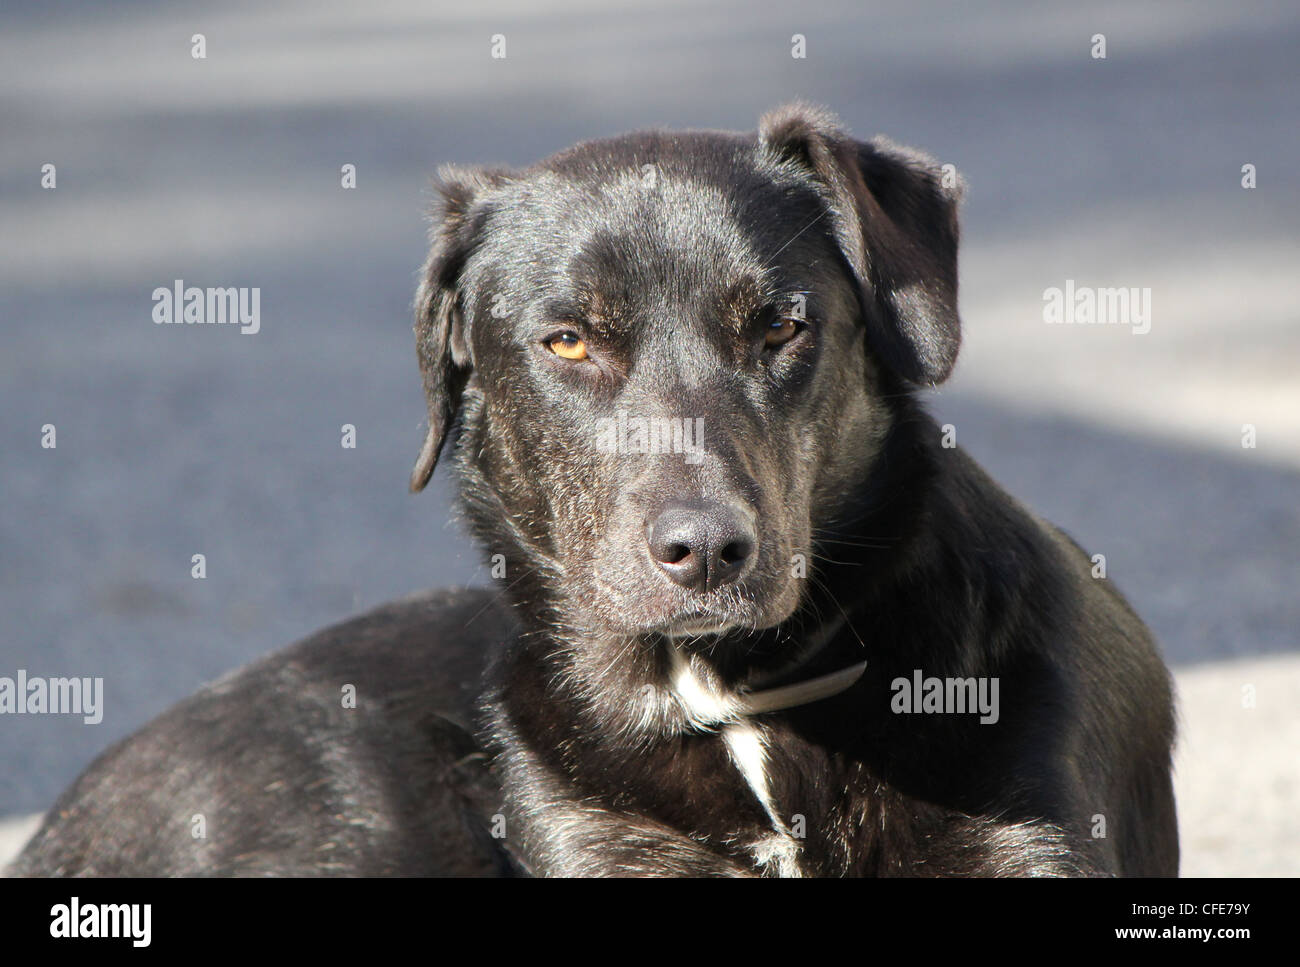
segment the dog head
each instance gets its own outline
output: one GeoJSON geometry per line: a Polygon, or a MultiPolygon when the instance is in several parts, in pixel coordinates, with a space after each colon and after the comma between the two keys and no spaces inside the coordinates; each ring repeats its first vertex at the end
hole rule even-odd
{"type": "Polygon", "coordinates": [[[422,489],[448,436],[453,437],[465,505],[478,537],[500,559],[518,606],[553,628],[603,640],[654,635],[695,640],[775,627],[798,610],[814,567],[816,541],[852,515],[895,416],[890,400],[948,377],[958,353],[956,186],[927,158],[882,140],[854,141],[821,111],[797,104],[764,116],[757,134],[647,132],[583,143],[521,172],[443,169],[439,179],[440,204],[417,301],[416,336],[431,425],[410,484],[422,489]]]}

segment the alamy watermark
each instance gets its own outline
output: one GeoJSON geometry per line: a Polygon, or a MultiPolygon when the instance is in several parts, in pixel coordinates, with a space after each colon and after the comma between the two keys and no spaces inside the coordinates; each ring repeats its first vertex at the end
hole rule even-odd
{"type": "Polygon", "coordinates": [[[684,454],[686,464],[700,464],[704,456],[703,444],[704,418],[632,417],[625,411],[620,411],[613,417],[600,418],[596,422],[596,446],[601,453],[634,454],[684,454]]]}
{"type": "Polygon", "coordinates": [[[239,324],[241,334],[257,334],[260,330],[260,287],[186,287],[182,279],[177,279],[171,288],[159,286],[152,293],[153,302],[152,319],[157,324],[239,324]]]}
{"type": "Polygon", "coordinates": [[[134,948],[148,947],[151,942],[151,904],[145,903],[118,904],[83,902],[76,896],[72,896],[67,904],[57,904],[51,907],[50,937],[58,939],[130,939],[134,948]]]}
{"type": "Polygon", "coordinates": [[[1097,287],[1077,286],[1073,279],[1066,279],[1064,288],[1053,287],[1043,290],[1043,321],[1049,324],[1086,325],[1130,325],[1134,334],[1146,334],[1151,328],[1151,288],[1097,287]]]}
{"type": "Polygon", "coordinates": [[[84,724],[99,724],[103,717],[103,677],[89,678],[55,678],[29,677],[25,669],[19,669],[15,678],[0,677],[0,714],[65,714],[82,715],[84,724]]]}
{"type": "Polygon", "coordinates": [[[895,694],[891,700],[891,709],[896,714],[980,714],[980,724],[995,724],[999,719],[999,696],[1000,680],[996,677],[943,678],[925,677],[920,669],[915,669],[911,679],[900,677],[893,680],[890,687],[895,694]]]}

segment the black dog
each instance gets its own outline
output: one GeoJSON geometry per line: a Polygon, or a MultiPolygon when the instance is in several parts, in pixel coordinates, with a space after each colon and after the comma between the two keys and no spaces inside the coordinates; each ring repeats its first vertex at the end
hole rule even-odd
{"type": "Polygon", "coordinates": [[[1179,851],[1169,770],[1173,717],[1169,678],[1146,628],[1075,543],[1001,491],[923,414],[910,389],[946,379],[958,355],[956,185],[931,160],[883,141],[854,142],[823,114],[799,105],[764,117],[757,135],[650,132],[579,145],[521,173],[444,171],[441,210],[417,306],[417,341],[431,424],[411,485],[422,488],[450,436],[471,526],[508,584],[509,609],[487,593],[418,598],[331,630],[198,695],[100,759],[62,799],[14,869],[20,873],[487,873],[681,875],[1176,875],[1179,851]],[[357,684],[358,708],[339,707],[342,684],[357,684]],[[468,731],[485,681],[478,744],[468,731]]]}

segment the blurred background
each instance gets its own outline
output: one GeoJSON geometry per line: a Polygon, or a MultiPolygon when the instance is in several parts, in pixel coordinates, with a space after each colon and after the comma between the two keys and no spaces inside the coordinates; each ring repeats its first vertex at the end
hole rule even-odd
{"type": "Polygon", "coordinates": [[[961,274],[965,345],[955,378],[932,397],[932,410],[996,479],[1095,553],[1156,632],[1179,681],[1183,730],[1177,773],[1185,875],[1300,874],[1300,315],[1295,294],[1300,251],[1300,6],[1221,2],[929,5],[908,0],[710,5],[584,0],[438,2],[54,3],[0,8],[0,674],[104,677],[104,721],[91,727],[75,716],[0,716],[0,854],[18,847],[38,814],[96,753],[217,675],[351,614],[424,587],[487,581],[477,555],[449,514],[445,475],[420,498],[405,493],[424,420],[409,308],[425,244],[428,177],[440,162],[524,164],[580,140],[647,126],[753,129],[761,112],[797,96],[827,105],[860,137],[883,133],[956,165],[968,181],[961,274]],[[153,324],[151,292],[178,279],[195,286],[261,287],[261,331],[153,324]],[[1043,321],[1044,290],[1065,285],[1150,288],[1151,326],[1051,326],[1043,321]],[[342,424],[356,426],[356,449],[340,446],[342,424]],[[206,579],[191,578],[193,554],[206,555],[206,579]],[[57,449],[41,447],[43,425],[56,425],[57,449]],[[342,165],[356,165],[356,188],[341,188],[342,165]],[[56,188],[41,187],[44,164],[55,165],[56,188]],[[204,34],[206,58],[192,57],[193,35],[204,34]],[[505,58],[492,57],[493,35],[505,36],[505,58]],[[1256,187],[1243,188],[1243,165],[1254,165],[1256,187]]]}

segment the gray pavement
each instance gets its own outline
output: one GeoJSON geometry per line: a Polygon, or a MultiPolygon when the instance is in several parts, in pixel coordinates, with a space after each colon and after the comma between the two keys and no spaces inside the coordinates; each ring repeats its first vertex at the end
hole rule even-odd
{"type": "Polygon", "coordinates": [[[1300,12],[1293,4],[1081,3],[1065,11],[1003,3],[948,9],[904,2],[693,6],[673,3],[516,2],[440,8],[423,2],[339,3],[59,4],[0,10],[0,577],[0,674],[104,676],[106,711],[99,726],[65,718],[0,716],[0,816],[38,813],[96,752],[219,673],[359,610],[423,587],[484,580],[477,556],[448,516],[445,483],[418,499],[404,493],[423,418],[409,319],[428,174],[443,161],[523,164],[579,139],[649,125],[752,128],[761,111],[797,96],[828,104],[858,135],[884,133],[955,163],[968,179],[962,276],[966,344],[956,377],[931,403],[992,475],[1095,552],[1154,628],[1185,689],[1184,732],[1200,751],[1179,765],[1185,842],[1199,844],[1194,871],[1300,873],[1299,691],[1300,607],[1300,316],[1295,297],[1300,189],[1300,12]],[[261,286],[262,332],[152,324],[150,292],[179,278],[193,285],[261,286]],[[1065,281],[1152,289],[1152,330],[1044,325],[1042,291],[1065,281]],[[1265,675],[1280,688],[1267,714],[1245,715],[1227,699],[1245,675],[1265,675]],[[357,165],[357,189],[338,187],[342,164],[357,165]],[[341,424],[357,426],[357,450],[339,447],[341,424]],[[807,59],[789,57],[791,34],[807,35],[807,59]],[[1107,59],[1089,57],[1092,34],[1107,34],[1107,59]],[[207,60],[190,58],[192,34],[206,34],[207,60]],[[207,578],[191,579],[191,554],[207,555],[207,578]],[[39,446],[43,424],[57,425],[57,449],[39,446]],[[40,188],[44,163],[57,165],[57,189],[40,188]],[[1239,186],[1245,163],[1256,165],[1258,188],[1239,186]],[[488,56],[496,33],[506,35],[507,58],[488,56]],[[1257,447],[1241,448],[1244,423],[1257,427],[1257,447]],[[1231,733],[1232,748],[1195,737],[1231,733]]]}

